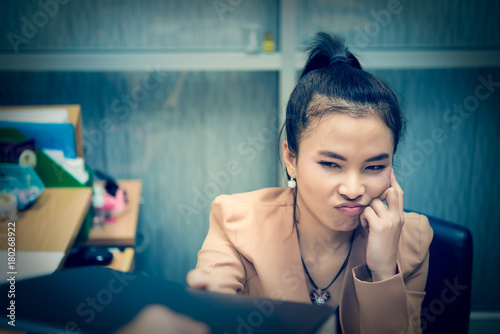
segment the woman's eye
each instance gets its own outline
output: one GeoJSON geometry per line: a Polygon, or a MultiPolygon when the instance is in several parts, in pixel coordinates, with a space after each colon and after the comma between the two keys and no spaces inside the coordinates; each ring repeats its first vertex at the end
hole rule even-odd
{"type": "Polygon", "coordinates": [[[319,164],[327,168],[339,168],[341,167],[337,164],[333,162],[332,162],[323,161],[319,162],[319,164]]]}
{"type": "Polygon", "coordinates": [[[366,167],[367,170],[378,171],[385,169],[387,167],[384,165],[372,165],[374,166],[370,166],[366,167]]]}

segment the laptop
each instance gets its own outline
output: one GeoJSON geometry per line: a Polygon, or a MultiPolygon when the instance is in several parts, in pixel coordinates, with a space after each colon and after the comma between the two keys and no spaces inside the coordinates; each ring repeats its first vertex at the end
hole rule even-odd
{"type": "Polygon", "coordinates": [[[84,334],[113,333],[128,323],[146,306],[152,304],[161,304],[176,312],[185,314],[208,325],[213,333],[236,333],[241,334],[276,333],[336,333],[338,325],[336,312],[332,307],[281,301],[238,295],[231,295],[190,289],[181,284],[165,280],[150,278],[138,273],[125,273],[102,267],[81,267],[61,270],[49,275],[17,281],[12,280],[0,285],[0,294],[3,306],[0,327],[15,330],[22,330],[37,333],[79,333],[84,334]]]}

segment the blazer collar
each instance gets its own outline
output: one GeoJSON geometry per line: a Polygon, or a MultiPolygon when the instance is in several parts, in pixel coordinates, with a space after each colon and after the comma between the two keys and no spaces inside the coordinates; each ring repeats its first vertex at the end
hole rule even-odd
{"type": "Polygon", "coordinates": [[[353,242],[351,254],[347,265],[342,288],[342,292],[339,304],[339,312],[340,322],[342,327],[346,333],[355,333],[359,332],[359,321],[354,320],[359,318],[359,308],[357,304],[353,274],[353,269],[358,266],[366,264],[367,235],[361,224],[355,231],[355,236],[353,242]]]}
{"type": "Polygon", "coordinates": [[[293,222],[293,195],[290,189],[285,189],[278,199],[278,205],[272,207],[272,211],[266,211],[265,216],[276,221],[272,224],[260,226],[266,231],[260,231],[259,236],[259,246],[254,246],[252,257],[255,269],[260,278],[261,285],[266,295],[272,298],[306,303],[310,302],[309,295],[301,260],[301,256],[297,236],[296,229],[293,222]]]}

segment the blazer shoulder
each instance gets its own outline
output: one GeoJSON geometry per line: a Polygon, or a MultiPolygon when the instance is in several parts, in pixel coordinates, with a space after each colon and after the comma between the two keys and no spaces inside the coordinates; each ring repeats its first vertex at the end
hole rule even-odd
{"type": "Polygon", "coordinates": [[[238,193],[230,195],[221,195],[215,198],[212,204],[212,213],[217,220],[224,226],[236,222],[242,222],[246,221],[258,211],[260,216],[266,216],[267,213],[271,213],[280,207],[287,206],[293,206],[293,196],[290,190],[286,188],[265,188],[244,193],[238,193]]]}
{"type": "Polygon", "coordinates": [[[400,239],[400,256],[409,268],[416,268],[424,260],[428,253],[430,244],[433,237],[433,231],[426,216],[415,212],[405,212],[404,215],[405,220],[400,239]]]}
{"type": "Polygon", "coordinates": [[[293,198],[288,188],[265,188],[254,191],[229,195],[221,195],[215,198],[212,203],[211,224],[215,224],[219,225],[223,232],[231,243],[244,254],[249,255],[253,243],[259,244],[259,240],[254,240],[254,232],[259,232],[260,238],[265,238],[265,234],[274,235],[279,231],[285,231],[286,222],[293,220],[287,218],[290,212],[292,212],[293,198]]]}
{"type": "Polygon", "coordinates": [[[230,195],[221,195],[215,198],[214,203],[245,203],[261,205],[274,206],[282,206],[293,205],[293,196],[289,188],[282,188],[276,187],[274,188],[265,188],[243,193],[237,193],[230,195]]]}

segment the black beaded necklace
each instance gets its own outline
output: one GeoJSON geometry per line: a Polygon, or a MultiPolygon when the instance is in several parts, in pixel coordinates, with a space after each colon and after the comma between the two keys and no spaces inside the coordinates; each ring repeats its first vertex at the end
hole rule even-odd
{"type": "MultiPolygon", "coordinates": [[[[351,238],[351,243],[349,251],[345,259],[343,264],[338,272],[331,282],[327,287],[322,289],[317,286],[310,275],[305,264],[301,253],[301,258],[304,270],[308,277],[310,281],[314,287],[311,291],[310,295],[311,301],[315,304],[323,307],[330,298],[330,294],[327,290],[336,280],[340,275],[343,271],[347,265],[348,261],[352,248],[354,236],[354,231],[351,238]]],[[[299,234],[297,228],[297,236],[299,240],[299,234]]]]}

